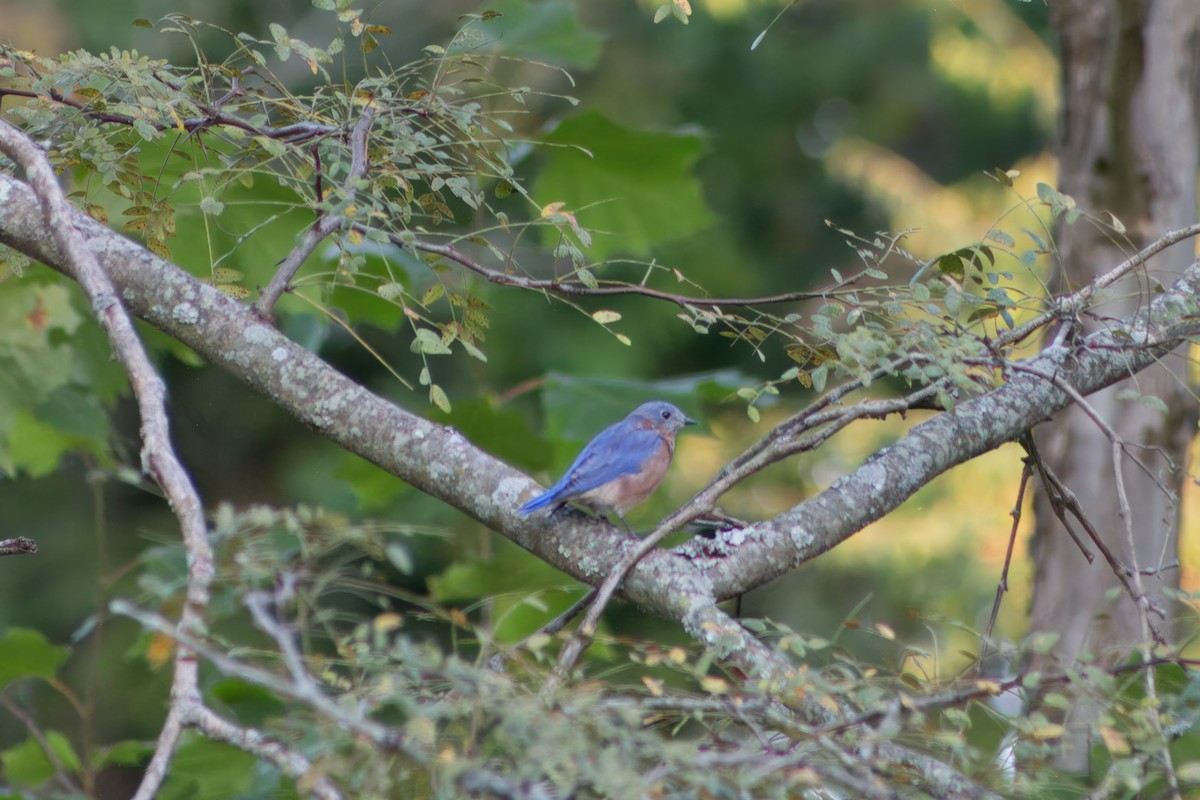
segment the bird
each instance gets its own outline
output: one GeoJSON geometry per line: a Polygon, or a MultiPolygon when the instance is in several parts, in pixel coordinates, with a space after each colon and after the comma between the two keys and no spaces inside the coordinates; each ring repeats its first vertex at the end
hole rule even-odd
{"type": "Polygon", "coordinates": [[[552,505],[552,512],[569,501],[583,504],[602,514],[615,513],[629,532],[633,532],[625,518],[625,513],[646,499],[662,481],[673,457],[676,434],[683,426],[697,424],[670,402],[652,401],[640,405],[622,420],[604,429],[586,445],[559,481],[547,491],[523,504],[518,511],[523,516],[552,505]]]}

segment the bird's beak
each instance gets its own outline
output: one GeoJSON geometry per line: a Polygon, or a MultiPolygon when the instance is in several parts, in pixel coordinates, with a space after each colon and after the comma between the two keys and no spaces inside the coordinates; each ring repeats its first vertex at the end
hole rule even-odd
{"type": "Polygon", "coordinates": [[[685,416],[684,415],[683,421],[683,425],[694,425],[699,424],[694,420],[685,416]]]}

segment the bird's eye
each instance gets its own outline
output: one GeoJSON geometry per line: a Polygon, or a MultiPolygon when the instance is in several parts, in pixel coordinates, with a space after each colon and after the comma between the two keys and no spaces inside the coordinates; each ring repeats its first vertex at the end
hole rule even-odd
{"type": "Polygon", "coordinates": [[[670,410],[666,410],[664,409],[661,413],[663,419],[668,421],[671,417],[671,413],[670,410]]]}

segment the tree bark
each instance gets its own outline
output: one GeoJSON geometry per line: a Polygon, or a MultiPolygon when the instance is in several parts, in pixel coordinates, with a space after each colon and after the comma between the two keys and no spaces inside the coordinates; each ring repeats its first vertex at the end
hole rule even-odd
{"type": "MultiPolygon", "coordinates": [[[[1095,278],[1097,269],[1173,228],[1196,222],[1200,121],[1200,4],[1193,0],[1059,0],[1051,4],[1052,20],[1061,44],[1062,108],[1059,143],[1059,189],[1097,217],[1109,210],[1127,229],[1128,240],[1086,220],[1058,225],[1059,289],[1065,293],[1095,278]]],[[[1185,387],[1178,352],[1136,376],[1136,392],[1163,400],[1166,413],[1112,388],[1088,398],[1092,408],[1121,440],[1137,447],[1119,458],[1130,519],[1124,519],[1111,438],[1077,405],[1037,432],[1038,447],[1046,462],[1078,498],[1103,541],[1126,564],[1154,571],[1176,561],[1179,505],[1176,499],[1186,473],[1187,446],[1196,424],[1196,403],[1185,387]],[[1148,475],[1129,458],[1132,453],[1148,467],[1148,475]]],[[[1057,519],[1044,490],[1035,496],[1036,530],[1030,547],[1035,564],[1030,630],[1061,634],[1056,650],[1046,658],[1069,665],[1086,651],[1110,662],[1127,657],[1145,638],[1138,610],[1102,558],[1089,565],[1057,519]]],[[[1145,303],[1154,284],[1143,270],[1124,282],[1095,313],[1078,320],[1078,336],[1099,330],[1145,303]]],[[[1072,711],[1058,767],[1079,773],[1088,770],[1089,740],[1086,728],[1098,710],[1079,703],[1072,711]]],[[[1143,579],[1151,600],[1170,614],[1165,590],[1178,584],[1178,569],[1164,569],[1143,579]]],[[[1156,274],[1178,275],[1194,260],[1188,248],[1175,248],[1155,258],[1156,274]]]]}

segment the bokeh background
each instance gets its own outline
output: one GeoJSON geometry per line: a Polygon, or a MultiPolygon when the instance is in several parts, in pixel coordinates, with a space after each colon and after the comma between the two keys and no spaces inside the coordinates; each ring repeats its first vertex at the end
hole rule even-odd
{"type": "MultiPolygon", "coordinates": [[[[701,143],[693,166],[702,206],[689,210],[692,229],[653,246],[652,256],[717,295],[806,290],[828,282],[831,269],[854,271],[859,257],[833,225],[865,234],[912,229],[902,244],[918,260],[979,242],[994,224],[1014,232],[1037,223],[1021,205],[1038,182],[1055,183],[1051,143],[1057,115],[1057,67],[1043,3],[1011,0],[813,0],[787,5],[759,0],[694,0],[690,25],[651,21],[657,3],[505,0],[497,3],[387,1],[370,10],[369,19],[392,29],[380,42],[394,65],[417,58],[427,44],[447,42],[466,13],[497,8],[513,22],[485,46],[562,67],[574,77],[520,60],[499,68],[503,81],[576,96],[586,108],[630,128],[693,133],[701,143]],[[986,177],[993,168],[1021,171],[1012,189],[986,177]]],[[[321,355],[400,405],[450,421],[483,446],[545,480],[553,480],[592,433],[650,395],[678,398],[705,422],[683,438],[665,488],[631,518],[645,528],[687,497],[772,423],[813,397],[798,385],[785,389],[754,425],[733,389],[776,377],[791,364],[780,349],[759,360],[745,345],[693,332],[669,305],[631,297],[605,304],[621,313],[628,347],[579,312],[531,293],[475,287],[491,305],[487,363],[447,363],[440,377],[455,407],[448,416],[399,384],[351,337],[325,332],[321,355]]],[[[405,528],[415,559],[411,572],[395,579],[444,603],[477,610],[485,598],[502,638],[524,634],[579,594],[569,580],[472,522],[336,449],[221,372],[171,350],[154,338],[169,385],[177,446],[207,503],[319,504],[352,517],[388,519],[405,528]],[[533,592],[545,601],[542,609],[517,601],[533,592]]],[[[1021,466],[1019,449],[1008,446],[937,479],[899,510],[832,552],[743,599],[742,614],[770,617],[873,657],[895,659],[918,671],[952,673],[988,617],[1009,535],[1021,466]],[[895,643],[878,636],[877,622],[897,632],[895,643]]],[[[0,562],[0,625],[34,627],[62,643],[78,636],[78,680],[100,682],[101,737],[155,734],[170,670],[144,659],[133,624],[107,621],[102,654],[87,653],[92,615],[112,594],[138,594],[138,562],[146,550],[176,537],[172,521],[159,499],[117,469],[75,456],[50,475],[12,475],[0,482],[3,535],[34,535],[43,547],[38,558],[0,562]]],[[[326,18],[302,0],[0,0],[0,41],[43,54],[117,48],[187,64],[194,58],[188,42],[131,24],[177,12],[266,38],[268,23],[282,24],[293,36],[321,41],[326,18]]],[[[861,423],[815,452],[777,466],[727,497],[726,511],[751,520],[779,512],[828,484],[921,418],[861,423]]],[[[1031,522],[1025,508],[998,634],[1018,639],[1024,631],[1029,569],[1023,546],[1031,522]]],[[[515,123],[533,139],[571,121],[573,106],[541,95],[515,123]]],[[[405,338],[382,326],[361,328],[359,333],[403,373],[418,370],[405,338]]],[[[626,607],[609,614],[609,629],[679,640],[681,634],[626,607]]],[[[118,446],[128,466],[137,464],[136,424],[124,408],[118,446]]],[[[1184,589],[1196,589],[1195,537],[1185,532],[1184,589]]],[[[282,76],[298,91],[313,77],[297,58],[282,76]]],[[[182,222],[176,252],[204,258],[182,222]]],[[[533,147],[519,167],[537,181],[540,153],[533,147]]],[[[23,738],[21,725],[0,715],[0,737],[23,738]]],[[[620,232],[600,232],[604,248],[621,255],[620,232]]],[[[268,264],[284,254],[282,238],[261,249],[268,264]]],[[[213,35],[209,56],[218,61],[228,39],[213,35]]],[[[283,324],[307,331],[300,308],[283,324]]],[[[894,275],[902,280],[913,262],[897,258],[894,275]]]]}

